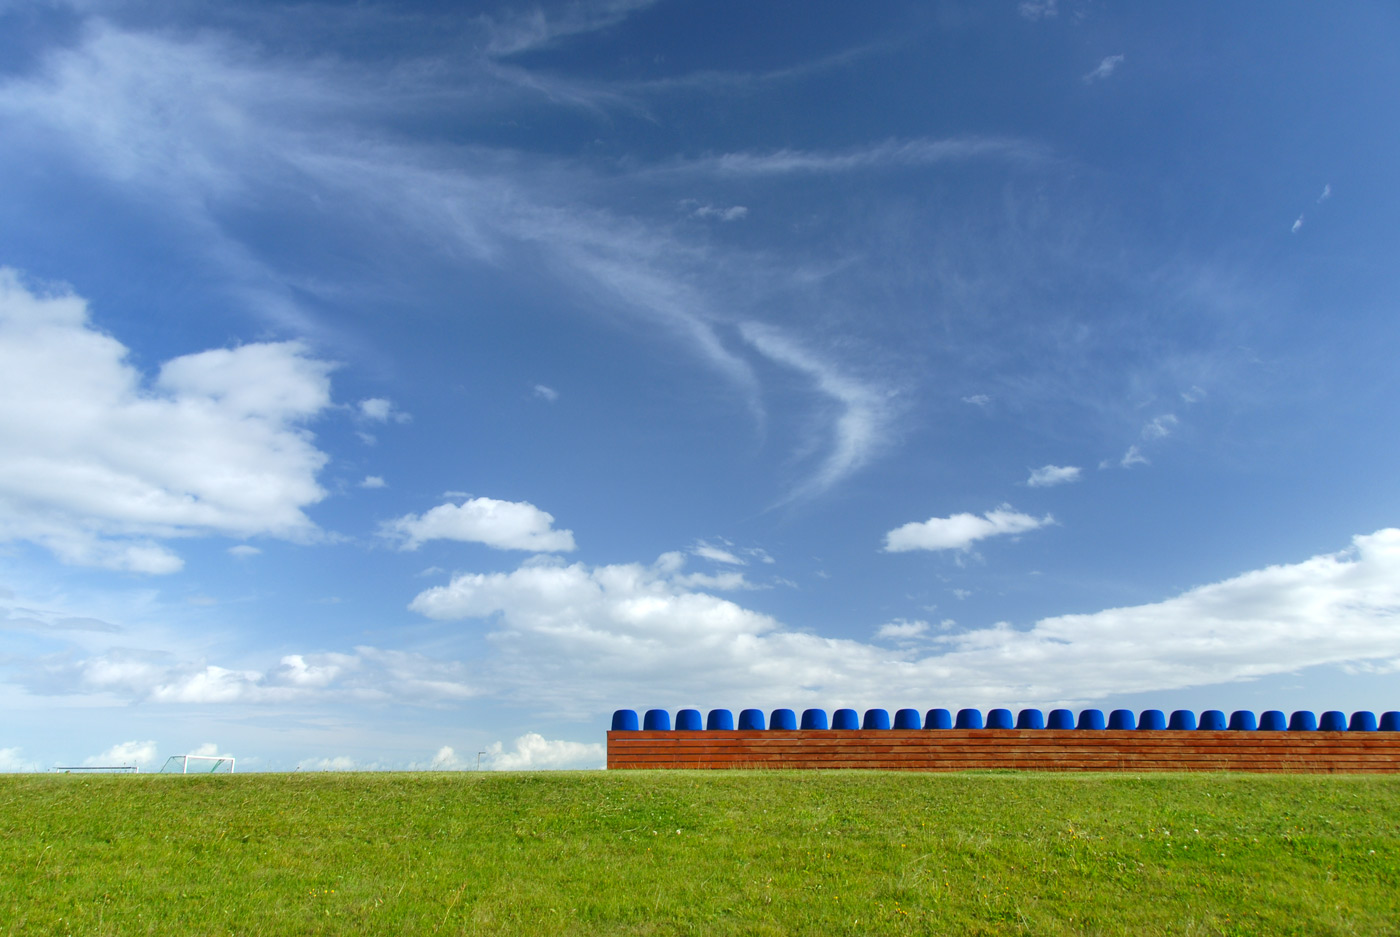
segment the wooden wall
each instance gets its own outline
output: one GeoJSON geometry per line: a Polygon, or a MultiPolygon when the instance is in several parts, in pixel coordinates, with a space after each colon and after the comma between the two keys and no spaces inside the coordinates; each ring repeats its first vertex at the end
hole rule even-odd
{"type": "Polygon", "coordinates": [[[852,769],[935,771],[998,769],[1069,771],[1161,771],[1348,772],[1380,773],[1400,771],[1400,732],[1123,731],[983,730],[847,731],[609,731],[607,738],[608,769],[852,769]]]}

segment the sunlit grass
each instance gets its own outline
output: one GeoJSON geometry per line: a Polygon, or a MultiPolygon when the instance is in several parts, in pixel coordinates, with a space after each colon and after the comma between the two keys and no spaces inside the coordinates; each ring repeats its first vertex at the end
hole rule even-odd
{"type": "Polygon", "coordinates": [[[1387,777],[1200,775],[896,774],[869,772],[596,772],[535,774],[277,774],[200,777],[0,776],[0,934],[327,934],[348,933],[617,934],[955,933],[974,934],[1400,934],[1400,781],[1387,777]]]}

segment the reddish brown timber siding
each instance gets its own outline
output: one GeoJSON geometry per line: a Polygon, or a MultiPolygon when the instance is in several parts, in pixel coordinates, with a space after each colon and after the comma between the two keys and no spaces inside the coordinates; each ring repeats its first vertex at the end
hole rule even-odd
{"type": "Polygon", "coordinates": [[[607,736],[608,769],[679,768],[865,769],[935,771],[994,769],[1073,771],[1208,771],[1388,773],[1400,771],[1400,732],[1274,732],[1256,731],[954,730],[892,731],[610,731],[607,736]]]}

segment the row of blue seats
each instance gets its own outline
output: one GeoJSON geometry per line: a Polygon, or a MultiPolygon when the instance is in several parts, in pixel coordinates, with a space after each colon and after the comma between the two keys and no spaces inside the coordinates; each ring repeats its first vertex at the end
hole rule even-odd
{"type": "MultiPolygon", "coordinates": [[[[1054,709],[1047,718],[1037,709],[1024,709],[1013,719],[1010,709],[992,709],[984,719],[980,709],[960,709],[955,719],[948,709],[930,709],[921,719],[916,709],[899,709],[892,723],[887,709],[869,709],[862,720],[854,709],[837,709],[829,723],[824,709],[805,709],[799,722],[792,709],[775,709],[766,724],[762,709],[741,710],[737,726],[739,731],[978,729],[988,729],[1240,731],[1400,731],[1400,711],[1384,712],[1378,722],[1373,712],[1357,711],[1348,719],[1342,711],[1324,711],[1320,720],[1310,711],[1296,711],[1289,717],[1279,710],[1266,711],[1257,719],[1252,711],[1234,711],[1228,719],[1221,710],[1203,711],[1198,719],[1192,710],[1175,710],[1168,719],[1161,710],[1148,709],[1136,717],[1131,710],[1113,709],[1106,721],[1102,710],[1083,709],[1076,718],[1069,709],[1054,709]]],[[[713,709],[703,721],[699,710],[686,709],[677,712],[675,731],[732,731],[737,729],[731,710],[713,709]]],[[[640,726],[641,731],[672,731],[671,720],[667,710],[648,709],[640,726]]],[[[613,713],[612,731],[639,731],[637,711],[625,709],[613,713]]]]}

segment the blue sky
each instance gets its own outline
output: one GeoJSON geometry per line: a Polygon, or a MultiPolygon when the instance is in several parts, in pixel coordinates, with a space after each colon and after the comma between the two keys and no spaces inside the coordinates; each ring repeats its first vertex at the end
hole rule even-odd
{"type": "Polygon", "coordinates": [[[1002,3],[577,2],[568,4],[0,2],[0,640],[1,770],[228,751],[246,768],[469,767],[597,766],[612,709],[746,706],[1400,709],[1400,442],[1397,435],[1400,166],[1400,16],[1391,5],[1002,3]]]}

